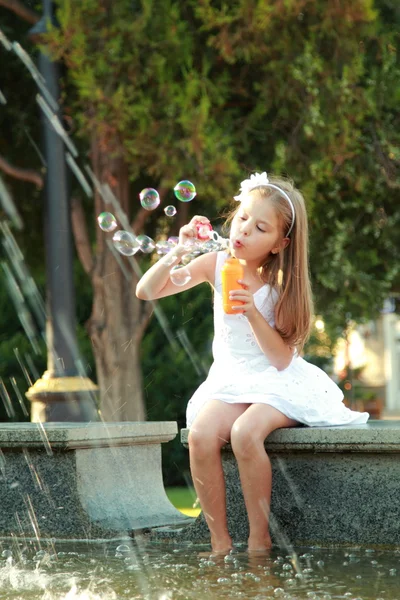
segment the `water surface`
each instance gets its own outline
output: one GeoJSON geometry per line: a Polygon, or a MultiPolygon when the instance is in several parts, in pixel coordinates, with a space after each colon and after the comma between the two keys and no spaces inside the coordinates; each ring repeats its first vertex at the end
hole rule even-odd
{"type": "Polygon", "coordinates": [[[296,548],[289,555],[275,548],[268,556],[249,557],[245,551],[245,547],[237,546],[231,555],[215,558],[209,556],[209,546],[123,541],[104,544],[75,543],[2,542],[0,564],[0,599],[15,600],[105,600],[129,599],[174,600],[194,599],[199,600],[242,598],[261,600],[343,599],[356,600],[400,600],[400,550],[392,551],[358,547],[342,549],[296,548]]]}

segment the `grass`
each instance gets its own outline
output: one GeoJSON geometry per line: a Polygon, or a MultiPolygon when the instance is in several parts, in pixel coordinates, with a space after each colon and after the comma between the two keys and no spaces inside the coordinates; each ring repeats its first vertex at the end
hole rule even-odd
{"type": "Polygon", "coordinates": [[[172,504],[179,510],[184,514],[189,516],[196,517],[201,511],[197,504],[195,506],[196,499],[197,497],[194,488],[184,487],[170,487],[166,488],[166,492],[167,496],[172,504]]]}

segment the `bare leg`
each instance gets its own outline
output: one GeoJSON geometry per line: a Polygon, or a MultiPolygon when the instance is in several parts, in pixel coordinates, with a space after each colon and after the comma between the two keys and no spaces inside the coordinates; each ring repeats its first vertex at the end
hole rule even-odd
{"type": "Polygon", "coordinates": [[[238,463],[241,483],[249,521],[250,532],[248,542],[248,552],[255,552],[264,551],[272,546],[269,530],[269,518],[272,482],[272,472],[270,460],[265,450],[264,445],[265,438],[273,431],[278,428],[298,426],[296,421],[290,419],[271,406],[260,404],[252,404],[244,414],[239,417],[233,426],[231,433],[231,444],[238,463]]]}
{"type": "Polygon", "coordinates": [[[222,466],[221,449],[230,439],[230,431],[235,420],[248,408],[249,404],[230,404],[215,400],[209,400],[196,418],[190,429],[188,437],[191,473],[196,492],[198,496],[202,510],[211,534],[211,544],[214,552],[222,552],[229,551],[232,547],[232,541],[227,527],[225,481],[222,466]]]}

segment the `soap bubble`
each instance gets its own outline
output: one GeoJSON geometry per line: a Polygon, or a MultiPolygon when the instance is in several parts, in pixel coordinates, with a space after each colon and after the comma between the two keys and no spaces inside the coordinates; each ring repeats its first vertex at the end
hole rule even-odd
{"type": "Polygon", "coordinates": [[[140,250],[144,253],[150,253],[155,249],[156,245],[153,239],[148,236],[144,235],[138,235],[136,239],[139,244],[140,248],[140,250]]]}
{"type": "Polygon", "coordinates": [[[117,225],[117,221],[115,217],[112,213],[108,212],[102,212],[97,218],[98,223],[101,229],[106,232],[111,232],[116,229],[117,225]]]}
{"type": "Polygon", "coordinates": [[[185,266],[188,265],[193,259],[195,257],[190,254],[186,254],[181,257],[181,264],[185,266]]]}
{"type": "Polygon", "coordinates": [[[175,236],[171,236],[168,238],[168,242],[172,244],[173,245],[177,245],[179,241],[179,237],[175,236]]]}
{"type": "Polygon", "coordinates": [[[171,249],[173,246],[173,244],[170,244],[167,240],[163,240],[156,243],[157,254],[163,255],[168,253],[171,249]]]}
{"type": "Polygon", "coordinates": [[[156,189],[150,188],[145,188],[140,192],[139,196],[142,207],[148,211],[153,210],[159,206],[160,202],[160,198],[158,193],[156,189]]]}
{"type": "Polygon", "coordinates": [[[126,256],[131,256],[135,254],[138,250],[140,246],[138,241],[132,233],[123,230],[119,230],[114,234],[113,238],[113,242],[116,249],[122,254],[126,256]]]}
{"type": "Polygon", "coordinates": [[[201,248],[202,252],[206,253],[211,252],[218,251],[221,249],[220,244],[219,244],[213,240],[208,240],[208,241],[201,244],[201,248]]]}
{"type": "Polygon", "coordinates": [[[168,217],[172,217],[176,215],[177,211],[177,210],[174,205],[169,205],[165,207],[164,212],[168,217]]]}
{"type": "Polygon", "coordinates": [[[170,274],[170,278],[173,284],[177,286],[183,286],[191,280],[191,275],[189,270],[184,266],[180,265],[176,265],[171,269],[170,274]]]}
{"type": "Polygon", "coordinates": [[[177,199],[183,202],[188,202],[192,200],[196,195],[196,191],[195,186],[191,182],[187,180],[183,180],[178,183],[174,188],[174,193],[177,199]]]}

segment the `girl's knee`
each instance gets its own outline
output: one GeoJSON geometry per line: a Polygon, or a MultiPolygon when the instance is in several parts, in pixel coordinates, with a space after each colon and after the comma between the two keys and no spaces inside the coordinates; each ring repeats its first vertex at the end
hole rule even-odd
{"type": "Polygon", "coordinates": [[[231,444],[232,450],[236,458],[250,458],[263,446],[264,440],[257,435],[253,430],[244,424],[237,422],[232,426],[231,433],[231,444]]]}
{"type": "Polygon", "coordinates": [[[204,430],[197,427],[190,429],[188,436],[188,441],[189,449],[191,454],[195,453],[197,455],[207,455],[211,453],[215,453],[216,451],[220,450],[223,444],[219,439],[216,433],[204,430]]]}

